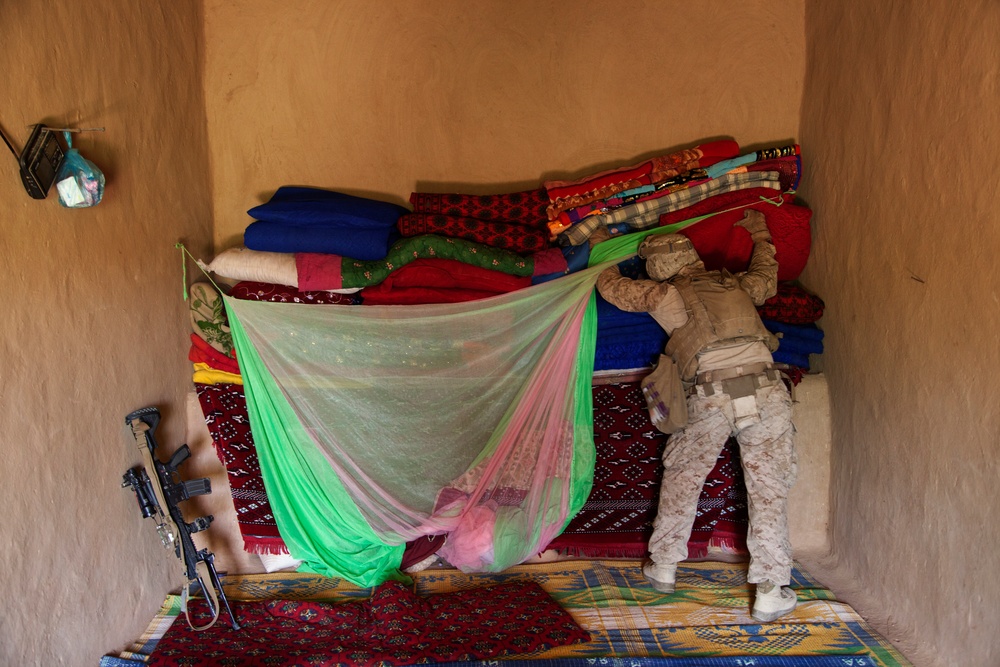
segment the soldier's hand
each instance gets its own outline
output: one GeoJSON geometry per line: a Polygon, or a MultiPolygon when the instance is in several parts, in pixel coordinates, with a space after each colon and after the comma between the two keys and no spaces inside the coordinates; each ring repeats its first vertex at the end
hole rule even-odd
{"type": "Polygon", "coordinates": [[[750,234],[753,241],[755,242],[763,240],[766,241],[771,241],[771,235],[767,226],[764,215],[760,212],[755,210],[748,210],[740,221],[736,222],[734,226],[740,226],[747,230],[750,234]]]}

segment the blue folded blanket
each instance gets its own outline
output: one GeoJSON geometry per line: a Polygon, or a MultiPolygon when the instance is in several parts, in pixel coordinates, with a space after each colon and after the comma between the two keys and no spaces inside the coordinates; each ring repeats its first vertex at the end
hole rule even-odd
{"type": "Polygon", "coordinates": [[[801,368],[805,370],[810,370],[809,359],[807,355],[783,352],[780,349],[772,354],[773,358],[776,363],[782,363],[801,368]]]}
{"type": "Polygon", "coordinates": [[[244,232],[244,245],[251,250],[285,253],[298,253],[303,252],[333,254],[360,260],[379,260],[385,258],[389,249],[399,238],[398,230],[394,227],[381,229],[348,228],[310,224],[305,225],[257,221],[249,225],[244,232]]]}
{"type": "Polygon", "coordinates": [[[796,325],[788,324],[768,319],[762,319],[762,322],[767,330],[775,334],[781,333],[793,337],[817,341],[821,341],[825,333],[814,324],[804,325],[796,325]]]}
{"type": "Polygon", "coordinates": [[[244,245],[251,250],[290,253],[303,252],[333,254],[360,260],[383,260],[391,246],[400,237],[396,224],[400,216],[408,212],[407,208],[390,203],[309,187],[282,186],[267,203],[250,209],[247,213],[256,220],[247,227],[244,233],[244,245]]]}
{"type": "Polygon", "coordinates": [[[597,314],[597,326],[594,370],[614,370],[646,367],[653,365],[665,346],[668,337],[664,331],[647,312],[632,313],[621,310],[597,294],[596,300],[597,314]]]}
{"type": "Polygon", "coordinates": [[[823,350],[823,339],[824,333],[815,324],[805,325],[792,325],[767,319],[761,320],[768,330],[778,336],[779,347],[773,354],[774,360],[779,363],[784,363],[809,370],[809,354],[821,354],[823,350]]]}
{"type": "Polygon", "coordinates": [[[823,342],[804,338],[798,338],[785,334],[777,340],[779,340],[779,350],[788,353],[805,355],[814,354],[822,354],[823,350],[823,342]]]}

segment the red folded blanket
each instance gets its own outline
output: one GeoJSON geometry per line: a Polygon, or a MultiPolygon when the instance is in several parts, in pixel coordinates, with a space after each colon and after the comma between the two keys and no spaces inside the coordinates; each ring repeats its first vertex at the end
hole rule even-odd
{"type": "Polygon", "coordinates": [[[792,283],[779,283],[777,287],[777,293],[757,309],[761,318],[794,325],[811,324],[819,320],[823,315],[825,304],[819,297],[792,283]]]}
{"type": "Polygon", "coordinates": [[[223,354],[214,348],[197,334],[192,333],[190,337],[192,345],[189,351],[189,360],[195,363],[204,363],[216,370],[222,371],[235,374],[240,374],[239,366],[235,358],[235,351],[233,352],[234,357],[230,357],[223,354]]]}
{"type": "Polygon", "coordinates": [[[529,254],[549,247],[549,234],[538,227],[533,227],[507,222],[478,220],[474,218],[428,213],[410,213],[400,217],[397,223],[400,234],[405,237],[432,234],[464,239],[521,254],[529,254]]]}
{"type": "Polygon", "coordinates": [[[753,188],[748,190],[719,194],[694,205],[660,216],[660,226],[720,211],[709,217],[684,229],[679,233],[689,237],[708,269],[725,268],[733,272],[747,270],[753,246],[748,232],[741,228],[734,228],[734,224],[741,219],[747,209],[757,210],[764,214],[775,247],[778,264],[778,281],[796,280],[806,265],[811,248],[811,209],[791,203],[795,196],[787,193],[780,196],[781,206],[774,205],[775,191],[763,188],[753,188]],[[772,201],[762,201],[761,197],[767,197],[772,201]],[[727,210],[744,205],[734,210],[727,210]]]}
{"type": "Polygon", "coordinates": [[[358,302],[357,297],[352,294],[344,294],[320,290],[308,291],[300,291],[293,287],[269,283],[250,281],[243,281],[236,284],[231,290],[229,294],[232,298],[244,300],[290,303],[351,305],[358,302]]]}
{"type": "Polygon", "coordinates": [[[488,221],[500,221],[523,225],[545,230],[547,221],[545,209],[549,202],[544,188],[520,192],[482,195],[461,194],[412,193],[409,199],[415,213],[426,213],[456,216],[488,221]]]}
{"type": "Polygon", "coordinates": [[[363,303],[369,305],[408,305],[438,303],[454,303],[480,299],[528,287],[531,283],[531,278],[517,276],[478,267],[455,260],[443,259],[418,259],[394,271],[382,283],[362,289],[359,295],[363,303]]]}

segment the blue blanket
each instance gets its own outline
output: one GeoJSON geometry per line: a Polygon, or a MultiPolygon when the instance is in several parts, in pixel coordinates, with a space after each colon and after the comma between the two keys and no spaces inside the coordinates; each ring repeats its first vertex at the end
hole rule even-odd
{"type": "Polygon", "coordinates": [[[247,213],[257,221],[247,227],[244,233],[244,245],[251,250],[291,253],[301,252],[333,254],[360,260],[377,260],[385,258],[391,245],[400,237],[396,224],[400,216],[408,212],[407,208],[386,202],[316,188],[284,186],[278,189],[268,202],[250,209],[247,213]]]}

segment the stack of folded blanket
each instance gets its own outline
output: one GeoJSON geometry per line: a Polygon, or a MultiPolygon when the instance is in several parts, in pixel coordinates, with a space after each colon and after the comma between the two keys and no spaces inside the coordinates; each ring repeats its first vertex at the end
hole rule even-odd
{"type": "Polygon", "coordinates": [[[281,186],[268,201],[247,211],[254,220],[244,230],[244,245],[223,252],[206,268],[229,280],[278,284],[302,292],[333,292],[353,295],[352,304],[411,304],[465,301],[486,298],[557,278],[588,266],[590,247],[605,239],[703,216],[711,216],[685,229],[710,268],[745,269],[752,247],[748,235],[731,227],[746,207],[764,211],[777,249],[781,280],[794,280],[803,268],[809,252],[809,210],[793,202],[801,170],[800,150],[796,144],[740,153],[738,142],[722,139],[571,181],[546,181],[537,189],[502,194],[410,193],[409,206],[312,187],[281,186]]]}
{"type": "Polygon", "coordinates": [[[794,367],[799,375],[811,369],[810,356],[822,354],[824,332],[816,325],[824,310],[824,303],[819,297],[792,283],[779,283],[778,294],[763,305],[758,311],[766,328],[778,338],[779,345],[773,356],[776,362],[794,367]]]}
{"type": "Polygon", "coordinates": [[[544,192],[540,190],[494,195],[412,193],[410,200],[412,210],[395,204],[316,188],[283,186],[266,202],[247,211],[255,220],[244,231],[244,247],[231,249],[215,259],[210,268],[224,277],[282,284],[303,292],[325,291],[356,295],[352,303],[383,304],[441,303],[473,300],[517,290],[586,266],[587,254],[579,249],[560,250],[552,245],[546,225],[544,192]]]}
{"type": "MultiPolygon", "coordinates": [[[[815,324],[822,314],[822,301],[795,285],[810,252],[810,210],[794,200],[802,165],[797,144],[742,152],[735,140],[709,142],[573,181],[546,181],[535,189],[503,194],[411,193],[407,206],[310,187],[280,187],[267,202],[251,209],[243,246],[225,250],[204,268],[236,284],[228,290],[231,298],[348,306],[444,303],[484,299],[561,277],[587,267],[592,246],[610,238],[705,217],[682,228],[710,269],[746,270],[753,248],[748,233],[734,226],[748,207],[763,212],[773,238],[779,267],[779,293],[758,310],[768,329],[780,336],[775,360],[795,367],[793,382],[809,369],[808,355],[822,352],[822,333],[815,324]]],[[[217,452],[226,465],[247,551],[259,553],[287,553],[274,521],[260,475],[237,364],[218,295],[203,283],[200,302],[205,309],[193,336],[190,358],[195,364],[195,384],[217,452]]],[[[613,382],[622,395],[630,395],[664,349],[666,335],[647,313],[625,313],[598,296],[594,391],[606,393],[613,382]]],[[[644,544],[658,483],[624,493],[616,489],[622,480],[596,480],[592,506],[602,525],[616,525],[617,535],[585,544],[596,524],[585,510],[566,536],[582,554],[614,555],[644,544]],[[635,511],[637,492],[647,513],[635,511]]],[[[744,543],[737,534],[745,522],[745,500],[735,446],[728,442],[701,501],[690,553],[695,556],[724,539],[733,551],[742,551],[744,543]]],[[[650,451],[650,428],[629,422],[636,447],[620,441],[626,431],[616,425],[607,432],[608,446],[598,446],[598,467],[624,462],[623,450],[654,478],[659,475],[659,457],[650,451]]],[[[431,539],[409,544],[403,566],[432,554],[439,545],[431,539]]],[[[621,405],[595,401],[595,427],[616,422],[621,405]]],[[[620,264],[623,274],[644,277],[642,261],[634,258],[620,264]]],[[[645,413],[640,400],[634,411],[645,413]]]]}
{"type": "Polygon", "coordinates": [[[190,286],[190,318],[193,331],[190,335],[191,344],[188,357],[194,367],[193,382],[205,384],[242,383],[238,364],[221,297],[210,283],[199,282],[190,286]]]}

